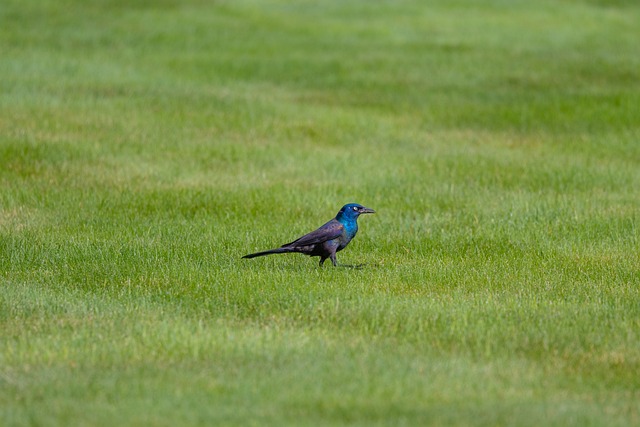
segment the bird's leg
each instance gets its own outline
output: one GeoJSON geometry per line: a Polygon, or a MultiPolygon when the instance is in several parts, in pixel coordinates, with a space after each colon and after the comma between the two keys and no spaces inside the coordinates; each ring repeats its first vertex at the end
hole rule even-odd
{"type": "Polygon", "coordinates": [[[334,251],[333,253],[329,254],[331,255],[329,256],[335,268],[337,265],[336,255],[334,251]]]}
{"type": "Polygon", "coordinates": [[[326,259],[326,257],[321,257],[319,263],[319,267],[323,267],[323,264],[326,259]]]}

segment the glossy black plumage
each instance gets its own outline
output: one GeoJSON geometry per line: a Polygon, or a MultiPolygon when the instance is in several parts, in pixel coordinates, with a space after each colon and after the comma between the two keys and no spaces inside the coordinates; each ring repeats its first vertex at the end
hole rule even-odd
{"type": "Polygon", "coordinates": [[[372,210],[356,203],[351,203],[342,207],[334,219],[331,220],[316,230],[278,248],[246,255],[242,258],[251,258],[273,254],[286,253],[300,253],[311,256],[320,256],[320,267],[328,257],[331,260],[334,266],[337,266],[336,253],[346,247],[355,236],[358,230],[357,219],[360,214],[369,213],[376,213],[372,210]]]}

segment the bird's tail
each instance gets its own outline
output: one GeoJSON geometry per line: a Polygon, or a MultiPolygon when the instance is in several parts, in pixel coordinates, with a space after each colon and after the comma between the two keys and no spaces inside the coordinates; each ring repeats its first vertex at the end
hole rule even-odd
{"type": "Polygon", "coordinates": [[[295,252],[294,248],[285,247],[282,247],[274,249],[259,252],[246,255],[241,258],[251,258],[268,255],[273,254],[286,253],[295,252]]]}

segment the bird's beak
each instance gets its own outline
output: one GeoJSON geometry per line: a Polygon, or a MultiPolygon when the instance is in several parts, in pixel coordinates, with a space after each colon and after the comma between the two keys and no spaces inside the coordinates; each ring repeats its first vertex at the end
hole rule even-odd
{"type": "Polygon", "coordinates": [[[374,213],[376,212],[372,209],[364,207],[360,212],[362,214],[370,213],[374,213]]]}

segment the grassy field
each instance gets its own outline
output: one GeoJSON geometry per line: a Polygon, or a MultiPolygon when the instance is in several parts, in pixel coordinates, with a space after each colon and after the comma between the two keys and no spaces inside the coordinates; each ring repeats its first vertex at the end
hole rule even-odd
{"type": "Polygon", "coordinates": [[[121,0],[2,1],[0,12],[0,426],[352,425],[631,426],[640,422],[640,3],[620,0],[293,1],[121,0]],[[344,264],[366,264],[362,269],[317,267],[317,259],[294,255],[242,260],[241,255],[287,242],[331,219],[342,204],[354,201],[378,211],[361,219],[359,236],[337,258],[344,264]]]}

